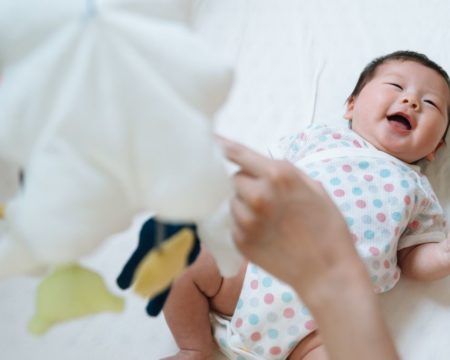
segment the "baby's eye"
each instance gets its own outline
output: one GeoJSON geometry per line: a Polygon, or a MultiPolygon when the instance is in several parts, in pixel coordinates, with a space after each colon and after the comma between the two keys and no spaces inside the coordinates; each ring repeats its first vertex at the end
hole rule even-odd
{"type": "Polygon", "coordinates": [[[388,83],[388,84],[397,88],[401,90],[403,90],[402,86],[396,83],[388,83]]]}
{"type": "Polygon", "coordinates": [[[424,102],[429,104],[438,109],[439,109],[438,106],[431,100],[428,99],[424,100],[424,102]]]}

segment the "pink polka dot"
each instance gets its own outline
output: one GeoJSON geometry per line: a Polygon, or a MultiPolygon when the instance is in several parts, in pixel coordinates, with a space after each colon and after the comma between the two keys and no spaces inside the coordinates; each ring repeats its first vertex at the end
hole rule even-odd
{"type": "Polygon", "coordinates": [[[259,332],[255,332],[251,334],[251,340],[255,342],[259,341],[261,338],[261,334],[259,332]]]}
{"type": "Polygon", "coordinates": [[[264,302],[267,304],[272,304],[274,300],[274,298],[273,294],[269,293],[264,296],[264,302]]]}
{"type": "Polygon", "coordinates": [[[387,192],[392,192],[394,189],[394,185],[389,183],[390,184],[385,184],[384,186],[384,190],[387,192]]]}
{"type": "Polygon", "coordinates": [[[270,350],[269,350],[272,355],[279,355],[281,352],[281,348],[277,346],[273,346],[275,347],[271,347],[270,350]]]}
{"type": "Polygon", "coordinates": [[[353,242],[357,243],[355,242],[357,242],[359,238],[358,237],[355,233],[351,233],[351,235],[353,242]]]}
{"type": "Polygon", "coordinates": [[[390,267],[390,262],[387,260],[386,259],[383,263],[384,268],[389,269],[390,267]]]}
{"type": "Polygon", "coordinates": [[[370,253],[374,256],[378,256],[380,254],[380,250],[378,248],[374,247],[370,247],[369,249],[370,253]]]}
{"type": "Polygon", "coordinates": [[[316,329],[317,328],[316,324],[314,320],[310,320],[306,322],[305,322],[304,326],[306,329],[311,331],[316,329]]]}
{"type": "Polygon", "coordinates": [[[411,203],[411,199],[409,195],[406,195],[404,198],[404,202],[407,206],[408,205],[411,203]]]}
{"type": "Polygon", "coordinates": [[[366,202],[363,200],[357,200],[356,202],[356,206],[359,208],[365,208],[366,206],[366,202]]]}
{"type": "Polygon", "coordinates": [[[238,328],[240,328],[242,326],[243,322],[242,318],[237,318],[235,322],[235,326],[238,328]]]}
{"type": "Polygon", "coordinates": [[[334,139],[341,139],[342,135],[341,137],[341,134],[337,133],[333,133],[332,136],[334,139]]]}
{"type": "Polygon", "coordinates": [[[346,172],[350,172],[352,171],[352,167],[349,165],[347,164],[342,166],[342,170],[346,172]]]}
{"type": "Polygon", "coordinates": [[[259,284],[258,285],[258,280],[252,280],[250,284],[250,287],[253,289],[257,289],[259,284]]]}
{"type": "Polygon", "coordinates": [[[334,195],[338,197],[341,197],[345,195],[345,194],[344,190],[340,189],[338,189],[334,191],[334,195]]]}
{"type": "Polygon", "coordinates": [[[360,141],[354,140],[353,143],[355,147],[361,148],[363,146],[358,142],[360,141]]]}
{"type": "Polygon", "coordinates": [[[383,222],[386,220],[386,215],[383,213],[380,213],[376,214],[376,217],[378,221],[383,222]]]}
{"type": "Polygon", "coordinates": [[[409,228],[413,230],[417,230],[419,228],[420,224],[417,220],[415,220],[411,222],[408,226],[409,228]]]}
{"type": "Polygon", "coordinates": [[[398,270],[396,271],[395,272],[393,276],[393,279],[396,280],[399,278],[400,274],[398,270]]]}
{"type": "Polygon", "coordinates": [[[295,312],[294,309],[290,308],[286,308],[283,312],[283,316],[286,318],[293,318],[295,316],[295,312]]]}
{"type": "Polygon", "coordinates": [[[373,180],[373,176],[369,174],[365,174],[367,175],[364,175],[364,179],[369,182],[373,180]]]}

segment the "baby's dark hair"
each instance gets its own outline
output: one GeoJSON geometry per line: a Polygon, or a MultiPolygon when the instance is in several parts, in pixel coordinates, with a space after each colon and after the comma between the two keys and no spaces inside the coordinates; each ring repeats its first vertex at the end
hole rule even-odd
{"type": "MultiPolygon", "coordinates": [[[[412,61],[423,65],[437,72],[446,82],[450,90],[450,79],[448,74],[443,68],[423,54],[412,51],[397,51],[392,53],[376,58],[369,63],[363,70],[360,75],[355,87],[350,95],[347,99],[347,102],[357,97],[363,88],[374,76],[379,66],[389,61],[412,61]]],[[[444,140],[448,130],[450,121],[450,106],[447,110],[448,116],[448,122],[444,135],[444,140]]]]}

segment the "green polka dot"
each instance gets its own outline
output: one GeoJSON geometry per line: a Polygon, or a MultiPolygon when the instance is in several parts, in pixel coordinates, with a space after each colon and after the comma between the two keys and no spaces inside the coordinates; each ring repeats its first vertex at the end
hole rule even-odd
{"type": "Polygon", "coordinates": [[[371,224],[372,222],[372,218],[368,215],[364,215],[362,218],[362,222],[365,224],[371,224]]]}

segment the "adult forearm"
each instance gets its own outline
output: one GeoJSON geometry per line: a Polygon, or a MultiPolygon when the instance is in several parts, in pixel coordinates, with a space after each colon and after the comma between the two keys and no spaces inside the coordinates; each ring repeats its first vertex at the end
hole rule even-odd
{"type": "Polygon", "coordinates": [[[358,360],[362,359],[369,360],[383,360],[399,359],[398,355],[382,316],[377,296],[373,293],[369,279],[362,264],[356,263],[351,267],[346,265],[332,273],[329,279],[323,282],[305,300],[311,311],[316,321],[325,346],[332,360],[358,360]]]}

